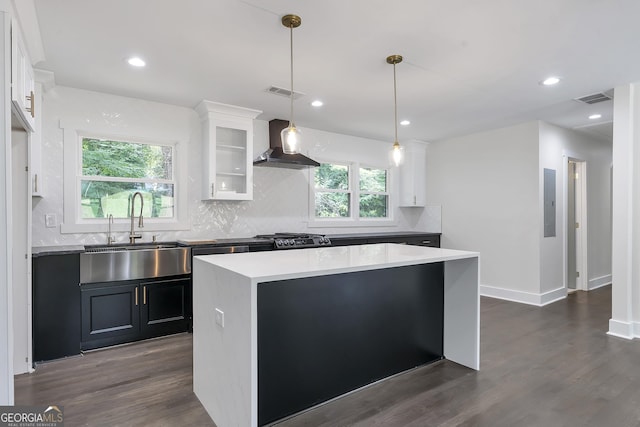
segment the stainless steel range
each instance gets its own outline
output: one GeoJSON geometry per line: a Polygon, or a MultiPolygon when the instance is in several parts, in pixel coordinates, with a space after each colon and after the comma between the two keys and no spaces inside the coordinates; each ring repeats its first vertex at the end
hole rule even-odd
{"type": "Polygon", "coordinates": [[[277,233],[269,235],[257,235],[256,238],[267,239],[272,240],[274,245],[274,249],[285,249],[308,248],[328,246],[331,246],[331,242],[329,238],[323,235],[318,234],[296,233],[277,233]]]}

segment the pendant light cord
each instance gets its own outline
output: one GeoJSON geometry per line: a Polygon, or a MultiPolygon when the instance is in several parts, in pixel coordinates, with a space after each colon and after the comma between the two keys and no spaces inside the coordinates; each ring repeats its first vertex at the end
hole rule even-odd
{"type": "Polygon", "coordinates": [[[396,76],[396,63],[393,63],[394,83],[394,116],[395,134],[395,138],[394,142],[397,143],[398,141],[398,128],[397,107],[397,97],[396,76]]]}
{"type": "Polygon", "coordinates": [[[293,22],[290,25],[290,58],[291,80],[291,91],[290,102],[291,106],[290,119],[290,126],[294,126],[293,105],[294,98],[293,79],[294,68],[293,63],[293,22]]]}

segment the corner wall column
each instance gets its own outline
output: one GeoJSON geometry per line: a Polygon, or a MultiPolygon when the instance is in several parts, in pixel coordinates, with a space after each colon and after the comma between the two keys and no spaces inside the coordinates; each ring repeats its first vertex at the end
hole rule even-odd
{"type": "Polygon", "coordinates": [[[609,322],[608,334],[629,339],[640,336],[640,127],[640,82],[615,88],[614,111],[613,156],[612,220],[612,317],[609,322]]]}

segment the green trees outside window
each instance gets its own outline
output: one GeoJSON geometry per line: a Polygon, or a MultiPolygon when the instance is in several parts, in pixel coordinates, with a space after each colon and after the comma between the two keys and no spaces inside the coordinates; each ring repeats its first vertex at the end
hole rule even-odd
{"type": "Polygon", "coordinates": [[[320,219],[337,218],[351,218],[357,207],[359,218],[389,218],[388,170],[362,167],[357,168],[339,164],[327,163],[322,163],[320,167],[314,169],[315,217],[320,219]],[[351,184],[352,180],[358,183],[357,188],[353,189],[351,184]],[[357,206],[352,206],[352,200],[357,200],[357,206]],[[355,172],[355,177],[350,175],[355,172]]]}
{"type": "Polygon", "coordinates": [[[137,190],[143,194],[144,203],[143,216],[150,218],[174,218],[175,185],[173,165],[174,147],[170,146],[83,137],[82,142],[82,176],[80,181],[81,197],[81,215],[82,219],[97,218],[106,218],[110,213],[116,218],[129,218],[131,210],[131,197],[137,190]]]}
{"type": "Polygon", "coordinates": [[[382,169],[364,168],[359,168],[359,187],[360,191],[359,206],[359,214],[361,218],[386,218],[388,215],[388,188],[387,171],[382,169]]]}

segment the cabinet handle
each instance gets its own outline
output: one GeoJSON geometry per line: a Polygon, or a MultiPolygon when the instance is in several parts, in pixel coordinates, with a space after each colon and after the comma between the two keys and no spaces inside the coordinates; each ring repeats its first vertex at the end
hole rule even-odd
{"type": "Polygon", "coordinates": [[[35,186],[34,192],[37,193],[38,191],[38,175],[36,174],[34,174],[34,188],[35,186]]]}
{"type": "Polygon", "coordinates": [[[416,197],[414,194],[413,199],[413,204],[416,205],[416,197]]]}
{"type": "Polygon", "coordinates": [[[211,196],[212,198],[216,196],[214,194],[215,192],[215,183],[212,183],[211,186],[211,196]]]}
{"type": "Polygon", "coordinates": [[[143,305],[146,305],[146,286],[143,286],[143,305]]]}
{"type": "Polygon", "coordinates": [[[29,93],[31,94],[26,96],[27,101],[31,102],[30,103],[30,107],[25,109],[27,110],[26,111],[30,113],[33,119],[35,116],[35,99],[34,92],[32,91],[29,93]]]}
{"type": "Polygon", "coordinates": [[[135,305],[138,306],[138,287],[136,287],[135,290],[135,305]]]}

